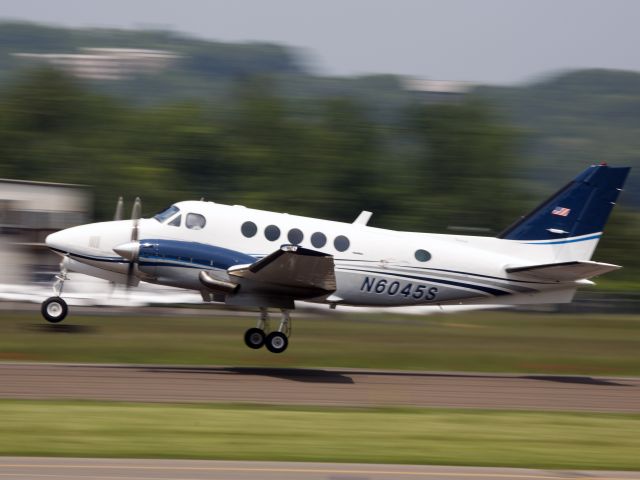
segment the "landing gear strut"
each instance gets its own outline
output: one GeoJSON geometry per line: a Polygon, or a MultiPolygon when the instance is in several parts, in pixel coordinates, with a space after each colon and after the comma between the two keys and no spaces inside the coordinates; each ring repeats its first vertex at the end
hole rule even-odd
{"type": "Polygon", "coordinates": [[[67,270],[62,266],[60,273],[55,276],[56,280],[53,286],[54,296],[47,299],[41,304],[41,314],[49,323],[59,323],[67,316],[68,310],[67,304],[60,296],[62,292],[65,280],[67,280],[67,270]]]}
{"type": "Polygon", "coordinates": [[[269,320],[268,313],[266,308],[261,308],[261,315],[256,327],[247,330],[244,337],[245,343],[249,348],[258,349],[264,345],[271,353],[281,353],[285,351],[288,346],[288,338],[291,333],[291,320],[287,310],[282,309],[282,315],[280,324],[278,330],[268,333],[269,329],[269,320]]]}

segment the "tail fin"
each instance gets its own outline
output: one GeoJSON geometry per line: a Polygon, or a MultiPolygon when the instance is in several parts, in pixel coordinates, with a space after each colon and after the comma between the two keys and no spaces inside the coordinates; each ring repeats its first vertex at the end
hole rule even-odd
{"type": "Polygon", "coordinates": [[[631,167],[610,167],[604,164],[589,167],[563,188],[527,215],[516,222],[500,234],[498,238],[547,245],[558,245],[589,240],[590,248],[583,250],[586,261],[590,258],[628,175],[631,167]]]}

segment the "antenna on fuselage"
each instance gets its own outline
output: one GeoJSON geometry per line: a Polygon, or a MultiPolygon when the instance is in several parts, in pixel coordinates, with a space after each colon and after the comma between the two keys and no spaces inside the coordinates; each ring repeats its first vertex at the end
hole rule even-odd
{"type": "Polygon", "coordinates": [[[363,210],[353,222],[353,224],[366,225],[367,225],[372,215],[372,212],[363,210]]]}

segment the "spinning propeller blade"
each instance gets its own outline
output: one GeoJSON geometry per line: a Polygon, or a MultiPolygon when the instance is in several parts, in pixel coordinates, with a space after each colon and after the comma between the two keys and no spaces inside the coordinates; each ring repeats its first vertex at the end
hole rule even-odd
{"type": "Polygon", "coordinates": [[[114,216],[114,221],[117,221],[122,220],[123,206],[123,198],[121,195],[118,199],[114,216]]]}
{"type": "Polygon", "coordinates": [[[127,289],[138,284],[137,280],[135,277],[135,269],[137,266],[139,245],[138,240],[139,231],[138,227],[141,214],[141,201],[139,197],[136,197],[131,214],[133,225],[131,236],[131,243],[135,243],[136,247],[130,259],[127,275],[127,289]]]}
{"type": "MultiPolygon", "coordinates": [[[[139,222],[141,215],[141,201],[139,197],[136,197],[131,213],[132,227],[130,241],[124,244],[118,246],[113,249],[116,253],[128,261],[127,276],[127,288],[138,285],[138,280],[135,274],[138,261],[139,245],[138,239],[139,237],[139,222]]],[[[116,209],[115,219],[118,220],[122,212],[122,197],[120,197],[116,209]]]]}
{"type": "Polygon", "coordinates": [[[133,221],[133,226],[131,238],[131,241],[138,241],[138,225],[141,214],[141,201],[139,197],[136,197],[132,210],[131,217],[133,221]]]}

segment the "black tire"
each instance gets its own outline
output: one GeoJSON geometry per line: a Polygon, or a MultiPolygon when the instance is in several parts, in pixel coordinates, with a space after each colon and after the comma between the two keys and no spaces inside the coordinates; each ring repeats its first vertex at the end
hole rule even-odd
{"type": "Polygon", "coordinates": [[[66,303],[62,298],[58,297],[50,297],[43,302],[41,308],[41,314],[48,322],[53,323],[58,323],[65,319],[67,315],[68,311],[68,307],[66,303]]]}
{"type": "Polygon", "coordinates": [[[250,328],[245,332],[244,339],[246,345],[250,348],[254,349],[258,349],[262,347],[265,343],[265,332],[258,328],[250,328]]]}
{"type": "Polygon", "coordinates": [[[288,345],[288,341],[287,336],[280,332],[272,332],[267,336],[265,345],[268,350],[273,353],[282,353],[287,349],[288,345]]]}

